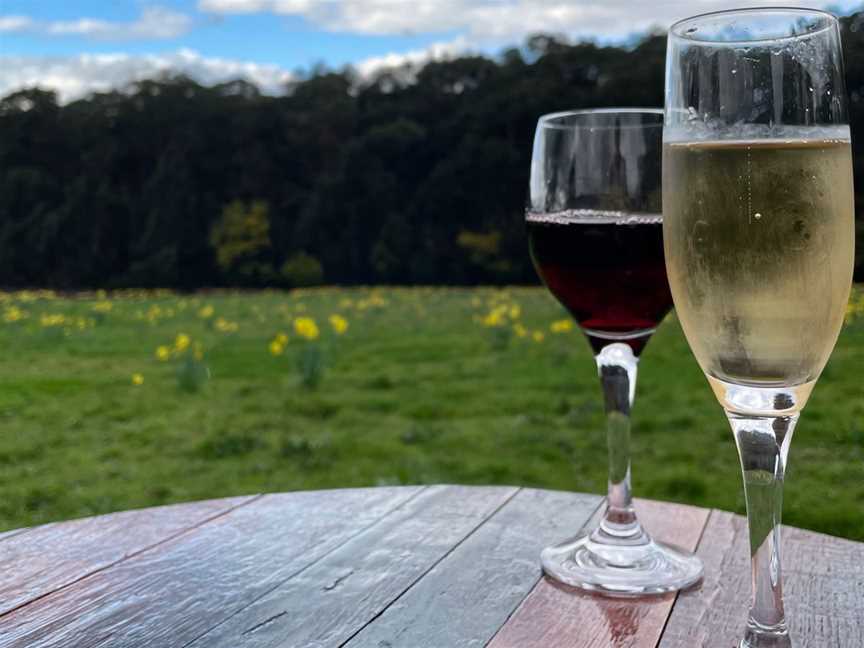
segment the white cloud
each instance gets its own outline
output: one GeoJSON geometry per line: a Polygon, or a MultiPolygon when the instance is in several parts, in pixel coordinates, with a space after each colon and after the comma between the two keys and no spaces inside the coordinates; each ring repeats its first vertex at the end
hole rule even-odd
{"type": "Polygon", "coordinates": [[[325,4],[328,0],[199,0],[198,6],[200,10],[215,13],[235,14],[265,12],[286,14],[301,13],[312,11],[316,4],[320,5],[325,4]]]}
{"type": "Polygon", "coordinates": [[[0,16],[0,33],[5,32],[25,31],[31,28],[34,23],[32,19],[26,16],[16,15],[8,15],[4,16],[0,16]]]}
{"type": "Polygon", "coordinates": [[[164,7],[150,6],[143,9],[140,16],[135,21],[107,21],[99,19],[85,18],[68,21],[37,21],[25,16],[14,15],[0,16],[0,32],[22,32],[53,36],[81,36],[98,40],[124,41],[129,40],[168,39],[175,38],[183,35],[191,29],[194,20],[189,16],[164,7]]]}
{"type": "Polygon", "coordinates": [[[452,58],[470,48],[463,38],[457,38],[451,41],[435,43],[426,48],[414,50],[402,53],[391,53],[381,56],[370,57],[352,65],[361,77],[368,77],[380,70],[388,68],[399,68],[406,66],[420,67],[427,62],[445,60],[452,58]]]}
{"type": "MultiPolygon", "coordinates": [[[[574,36],[596,36],[608,38],[619,38],[657,26],[665,27],[680,18],[709,11],[729,8],[729,0],[659,0],[655,2],[624,0],[199,0],[198,8],[205,12],[228,14],[268,12],[276,14],[302,16],[317,26],[328,30],[374,35],[457,32],[466,38],[466,42],[481,44],[515,43],[530,34],[541,32],[565,33],[574,36]]],[[[770,0],[764,1],[753,0],[744,3],[753,6],[839,6],[847,10],[861,5],[860,0],[770,0]]]]}
{"type": "MultiPolygon", "coordinates": [[[[690,15],[729,8],[728,0],[659,0],[655,2],[635,2],[629,0],[415,0],[408,4],[406,0],[219,0],[199,0],[199,9],[219,12],[220,7],[230,7],[233,13],[270,11],[274,13],[299,15],[328,30],[370,34],[457,32],[458,36],[449,41],[437,42],[426,48],[377,56],[356,62],[354,66],[362,76],[368,76],[380,69],[408,65],[419,66],[430,60],[440,60],[476,49],[481,50],[520,43],[527,36],[539,33],[564,34],[573,38],[598,37],[611,40],[621,39],[659,27],[664,29],[677,20],[690,15]],[[308,3],[309,9],[297,8],[308,3]]],[[[747,6],[829,6],[849,11],[861,7],[861,0],[843,0],[833,2],[813,0],[748,1],[747,6]]]]}
{"type": "Polygon", "coordinates": [[[170,54],[137,56],[126,54],[84,54],[73,57],[32,57],[6,56],[0,57],[0,97],[19,89],[36,86],[57,91],[61,101],[66,102],[79,98],[91,92],[121,87],[138,80],[153,78],[168,71],[183,73],[204,84],[211,84],[239,78],[253,82],[265,92],[278,93],[292,77],[291,73],[277,66],[226,59],[205,57],[191,49],[182,49],[170,54]]]}

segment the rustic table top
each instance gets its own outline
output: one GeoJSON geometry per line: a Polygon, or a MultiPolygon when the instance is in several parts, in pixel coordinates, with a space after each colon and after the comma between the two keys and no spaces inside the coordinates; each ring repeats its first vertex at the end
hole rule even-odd
{"type": "MultiPolygon", "coordinates": [[[[701,586],[678,595],[625,600],[605,599],[562,588],[541,577],[538,558],[540,549],[571,534],[596,517],[603,498],[592,495],[503,487],[423,486],[302,492],[231,498],[126,512],[0,534],[0,646],[36,648],[205,648],[289,647],[452,648],[489,646],[494,648],[733,647],[743,627],[749,593],[746,525],[741,517],[720,511],[649,501],[637,502],[641,520],[656,537],[698,551],[707,572],[701,586]]],[[[796,648],[864,647],[864,544],[787,527],[784,536],[785,594],[796,648]]]]}

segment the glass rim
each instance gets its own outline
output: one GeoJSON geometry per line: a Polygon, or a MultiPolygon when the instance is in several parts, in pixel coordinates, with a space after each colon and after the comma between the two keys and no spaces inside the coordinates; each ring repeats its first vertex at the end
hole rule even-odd
{"type": "Polygon", "coordinates": [[[610,107],[606,108],[596,108],[559,111],[542,115],[538,120],[538,129],[548,129],[567,130],[588,128],[601,130],[606,129],[651,128],[663,126],[665,112],[663,108],[631,107],[610,107]],[[557,123],[557,120],[585,117],[593,115],[603,115],[611,117],[622,115],[650,115],[659,117],[657,123],[633,124],[583,124],[570,122],[566,123],[557,123]]]}
{"type": "Polygon", "coordinates": [[[750,45],[761,43],[773,43],[813,36],[836,27],[838,20],[834,14],[824,10],[801,7],[768,6],[770,7],[757,7],[737,8],[707,12],[688,17],[675,22],[670,26],[668,31],[669,37],[698,44],[723,46],[750,45]],[[746,16],[755,14],[772,14],[794,16],[809,16],[825,20],[827,23],[812,31],[804,34],[770,37],[762,37],[740,40],[723,40],[695,38],[683,32],[683,27],[707,19],[719,17],[730,17],[734,15],[746,16]]]}

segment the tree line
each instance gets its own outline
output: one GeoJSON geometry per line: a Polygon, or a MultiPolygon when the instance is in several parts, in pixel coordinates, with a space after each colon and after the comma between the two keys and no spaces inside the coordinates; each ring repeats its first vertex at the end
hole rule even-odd
{"type": "MultiPolygon", "coordinates": [[[[190,289],[205,286],[294,286],[316,284],[455,284],[536,282],[528,255],[523,222],[533,132],[538,115],[560,109],[605,106],[662,106],[665,37],[655,33],[628,47],[603,46],[540,35],[493,58],[469,56],[427,64],[419,70],[395,69],[361,80],[350,70],[320,70],[292,83],[281,96],[265,96],[249,82],[236,81],[205,87],[184,76],[142,81],[121,91],[98,93],[62,106],[52,91],[25,89],[0,99],[0,285],[62,288],[156,286],[190,289]]],[[[843,20],[857,193],[864,189],[864,143],[856,135],[864,131],[864,33],[856,15],[843,20]]],[[[864,279],[862,257],[858,254],[858,279],[864,279]]]]}

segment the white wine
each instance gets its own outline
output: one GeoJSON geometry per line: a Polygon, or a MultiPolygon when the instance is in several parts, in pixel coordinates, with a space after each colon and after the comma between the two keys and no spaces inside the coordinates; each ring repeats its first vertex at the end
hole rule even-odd
{"type": "Polygon", "coordinates": [[[824,367],[840,331],[851,286],[854,251],[854,219],[852,165],[848,129],[837,129],[836,137],[681,142],[668,140],[664,146],[663,175],[664,243],[669,279],[677,313],[693,352],[708,377],[732,384],[760,387],[812,385],[824,367]]]}

